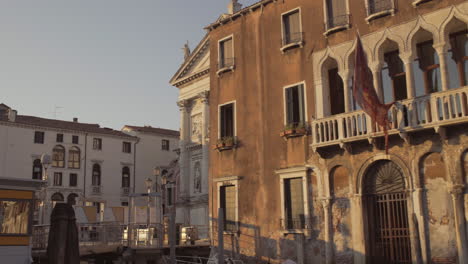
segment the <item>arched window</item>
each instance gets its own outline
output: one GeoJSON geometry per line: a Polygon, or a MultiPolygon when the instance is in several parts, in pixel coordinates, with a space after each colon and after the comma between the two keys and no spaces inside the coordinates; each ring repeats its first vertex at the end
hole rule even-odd
{"type": "Polygon", "coordinates": [[[58,193],[54,193],[51,197],[52,205],[53,209],[57,203],[63,203],[64,201],[64,197],[61,193],[57,192],[58,193]]]}
{"type": "Polygon", "coordinates": [[[388,103],[400,100],[406,99],[407,97],[406,77],[404,65],[399,56],[398,44],[392,41],[388,40],[383,43],[381,50],[383,54],[384,62],[381,73],[382,77],[382,87],[384,98],[384,103],[388,103]]]}
{"type": "Polygon", "coordinates": [[[74,193],[72,193],[68,195],[67,199],[67,203],[71,205],[76,205],[76,200],[78,197],[78,195],[74,193]]]}
{"type": "Polygon", "coordinates": [[[92,176],[92,186],[100,186],[101,184],[101,166],[99,164],[95,164],[93,165],[92,176]]]}
{"type": "Polygon", "coordinates": [[[69,151],[68,168],[72,168],[79,169],[80,167],[80,149],[76,147],[72,147],[69,151]]]}
{"type": "Polygon", "coordinates": [[[42,178],[42,165],[40,159],[35,159],[33,162],[33,166],[32,179],[39,180],[43,179],[42,178]]]}
{"type": "Polygon", "coordinates": [[[52,161],[52,166],[55,167],[59,167],[63,168],[64,167],[65,155],[65,148],[62,146],[58,145],[53,148],[52,161]]]}
{"type": "Polygon", "coordinates": [[[455,18],[448,23],[446,31],[448,35],[450,43],[449,48],[447,64],[448,68],[449,81],[451,90],[468,84],[468,32],[466,23],[465,23],[455,18]]]}
{"type": "Polygon", "coordinates": [[[122,186],[123,188],[127,188],[130,187],[130,171],[129,167],[123,167],[122,170],[122,186]]]}
{"type": "Polygon", "coordinates": [[[398,263],[411,263],[411,253],[410,232],[408,219],[407,196],[402,169],[394,163],[388,160],[379,160],[370,166],[365,175],[363,188],[364,192],[364,200],[365,210],[364,215],[366,223],[367,246],[371,263],[378,263],[388,261],[398,263]]]}
{"type": "Polygon", "coordinates": [[[415,35],[413,39],[416,44],[417,59],[416,60],[418,67],[415,71],[415,88],[416,96],[419,96],[436,92],[442,91],[441,75],[440,70],[439,58],[437,53],[433,46],[433,38],[431,33],[421,28],[415,35]]]}

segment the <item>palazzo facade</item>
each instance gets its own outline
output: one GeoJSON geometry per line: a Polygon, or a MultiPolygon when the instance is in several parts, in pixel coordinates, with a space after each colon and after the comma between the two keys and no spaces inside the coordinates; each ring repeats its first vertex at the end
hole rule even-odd
{"type": "Polygon", "coordinates": [[[319,1],[289,0],[282,1],[264,0],[226,16],[208,26],[211,56],[210,87],[210,159],[209,196],[213,243],[217,244],[218,207],[224,210],[224,246],[227,253],[248,263],[280,263],[289,259],[301,263],[468,263],[467,221],[468,217],[468,44],[467,39],[468,5],[466,1],[341,0],[319,1]],[[389,112],[389,149],[386,155],[382,130],[374,125],[352,98],[352,85],[357,32],[361,37],[376,91],[382,103],[396,102],[389,112]]]}

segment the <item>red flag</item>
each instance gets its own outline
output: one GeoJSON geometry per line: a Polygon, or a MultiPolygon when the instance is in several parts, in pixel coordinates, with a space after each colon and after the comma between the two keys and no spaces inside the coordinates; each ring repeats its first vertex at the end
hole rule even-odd
{"type": "Polygon", "coordinates": [[[387,115],[390,108],[394,103],[387,104],[383,104],[380,100],[373,86],[373,79],[372,74],[367,65],[366,57],[363,49],[361,41],[359,36],[357,36],[357,45],[355,53],[355,63],[353,89],[353,96],[358,104],[360,105],[364,112],[370,116],[372,120],[372,122],[377,124],[383,128],[385,136],[385,146],[386,152],[388,155],[388,129],[390,125],[387,115]]]}

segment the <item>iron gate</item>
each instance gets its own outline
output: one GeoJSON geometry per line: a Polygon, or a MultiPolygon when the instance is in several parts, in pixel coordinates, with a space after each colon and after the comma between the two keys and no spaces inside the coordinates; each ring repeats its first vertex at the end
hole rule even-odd
{"type": "Polygon", "coordinates": [[[365,198],[367,219],[368,255],[370,259],[370,263],[383,263],[394,264],[411,263],[411,250],[410,233],[408,219],[407,196],[405,190],[405,184],[401,170],[397,165],[390,161],[378,161],[369,169],[366,175],[365,198]]]}

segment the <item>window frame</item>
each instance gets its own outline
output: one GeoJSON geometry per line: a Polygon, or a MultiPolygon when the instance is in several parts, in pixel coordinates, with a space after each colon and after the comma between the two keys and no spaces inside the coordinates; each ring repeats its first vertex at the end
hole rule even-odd
{"type": "Polygon", "coordinates": [[[308,182],[309,168],[304,166],[299,167],[293,167],[284,169],[276,170],[275,173],[279,175],[280,184],[281,210],[281,219],[286,219],[285,198],[285,179],[302,178],[303,197],[305,225],[303,229],[288,229],[282,225],[281,228],[281,232],[286,233],[304,233],[304,230],[308,230],[310,227],[310,221],[309,208],[310,204],[308,196],[308,192],[309,184],[308,182]]]}
{"type": "Polygon", "coordinates": [[[102,150],[102,138],[93,138],[93,150],[102,150]]]}
{"type": "Polygon", "coordinates": [[[58,186],[60,186],[58,187],[63,186],[63,173],[61,172],[54,172],[53,185],[54,187],[58,186]]]}
{"type": "Polygon", "coordinates": [[[35,158],[37,159],[33,159],[32,174],[32,179],[35,180],[42,180],[43,176],[43,167],[40,158],[35,158]],[[40,174],[38,178],[37,178],[35,174],[36,174],[35,170],[38,166],[40,169],[40,174]],[[39,161],[37,164],[36,161],[39,161]]]}
{"type": "Polygon", "coordinates": [[[101,164],[97,163],[94,163],[92,167],[91,175],[92,177],[91,182],[91,186],[96,187],[101,186],[102,180],[102,168],[101,164]],[[98,172],[98,175],[95,175],[95,172],[98,172]],[[100,168],[97,170],[95,170],[95,168],[100,168]],[[98,177],[96,181],[95,178],[95,177],[98,177]],[[97,181],[97,184],[94,182],[97,181]]]}
{"type": "Polygon", "coordinates": [[[70,173],[69,176],[69,187],[77,187],[78,185],[78,174],[76,173],[70,173]],[[74,183],[76,184],[72,185],[72,175],[73,175],[75,179],[74,178],[74,183]]]}
{"type": "Polygon", "coordinates": [[[303,89],[303,99],[304,111],[303,116],[304,114],[304,119],[303,121],[304,125],[308,123],[308,119],[307,102],[306,83],[305,80],[297,83],[289,85],[283,87],[283,122],[285,126],[288,125],[288,120],[287,115],[288,117],[288,111],[286,94],[286,90],[292,88],[297,87],[302,85],[303,89]]]}
{"type": "Polygon", "coordinates": [[[390,15],[394,15],[396,10],[395,1],[396,0],[389,0],[387,1],[391,1],[391,8],[386,10],[383,10],[373,13],[372,14],[370,9],[371,7],[370,1],[376,1],[374,0],[366,0],[365,3],[367,17],[365,19],[368,24],[373,20],[384,17],[390,15]]]}
{"type": "Polygon", "coordinates": [[[130,168],[128,166],[124,166],[123,168],[122,166],[122,177],[121,188],[130,188],[131,184],[131,177],[130,168]],[[125,182],[125,177],[127,181],[127,186],[124,186],[126,181],[125,182]],[[128,172],[126,171],[127,169],[128,171],[128,172]]]}
{"type": "MultiPolygon", "coordinates": [[[[434,44],[434,40],[432,37],[432,39],[425,41],[420,42],[415,44],[416,46],[416,58],[414,61],[418,63],[414,66],[420,68],[414,70],[421,70],[422,72],[424,87],[425,95],[429,95],[433,93],[439,92],[443,90],[442,85],[442,71],[440,63],[440,58],[439,55],[433,46],[434,44]],[[423,69],[421,69],[420,65],[419,50],[422,48],[420,47],[425,45],[430,45],[434,51],[433,56],[437,56],[438,61],[439,63],[433,64],[428,66],[423,69]],[[440,91],[431,91],[435,88],[430,86],[433,84],[429,81],[429,77],[432,72],[432,71],[437,70],[438,68],[439,81],[441,82],[441,86],[439,87],[440,91]]],[[[422,54],[425,55],[427,54],[422,54]]]]}
{"type": "Polygon", "coordinates": [[[59,143],[63,143],[64,139],[64,134],[58,133],[56,135],[56,142],[59,143]]]}
{"type": "Polygon", "coordinates": [[[234,33],[223,38],[218,40],[218,59],[217,57],[218,69],[217,74],[219,77],[222,73],[235,70],[234,69],[236,64],[235,59],[235,48],[234,33]],[[232,65],[228,66],[226,66],[224,60],[225,60],[224,53],[222,58],[221,54],[222,54],[221,48],[221,44],[225,42],[230,39],[231,39],[232,43],[232,61],[233,59],[232,65]],[[221,65],[221,59],[223,59],[223,63],[221,65]]]}
{"type": "Polygon", "coordinates": [[[77,135],[72,135],[72,144],[79,144],[79,136],[77,135]]]}
{"type": "Polygon", "coordinates": [[[44,144],[45,138],[45,132],[43,131],[34,131],[34,139],[33,137],[34,144],[44,144]]]}
{"type": "Polygon", "coordinates": [[[52,164],[51,162],[52,167],[59,168],[65,168],[66,154],[66,150],[64,146],[60,145],[55,145],[52,150],[52,164]],[[59,160],[56,160],[55,157],[55,153],[54,153],[56,148],[60,148],[63,152],[63,159],[59,160]]]}
{"type": "Polygon", "coordinates": [[[330,22],[329,9],[330,7],[328,2],[332,0],[323,0],[324,8],[324,16],[325,32],[322,34],[326,37],[332,34],[340,31],[349,29],[351,25],[350,24],[350,13],[349,0],[344,0],[346,4],[346,14],[345,14],[347,22],[343,25],[334,25],[330,28],[330,22]]]}
{"type": "Polygon", "coordinates": [[[302,16],[302,10],[300,6],[282,13],[280,17],[281,29],[281,46],[280,51],[284,54],[287,50],[299,47],[302,48],[304,43],[303,29],[302,16]],[[296,32],[301,34],[300,41],[290,42],[286,43],[285,41],[286,37],[286,31],[285,22],[284,18],[289,15],[294,14],[292,13],[298,12],[299,16],[299,32],[296,32]]]}
{"type": "Polygon", "coordinates": [[[131,142],[125,141],[123,141],[122,144],[122,152],[124,153],[128,153],[128,154],[132,153],[132,149],[131,145],[132,146],[131,142]],[[128,146],[128,149],[125,147],[128,146]]]}
{"type": "Polygon", "coordinates": [[[68,163],[67,161],[68,168],[73,169],[80,169],[81,165],[81,150],[77,147],[72,147],[69,149],[68,156],[68,163]],[[78,159],[76,160],[71,158],[74,158],[76,154],[78,154],[78,159]],[[71,166],[69,165],[72,164],[71,166]]]}
{"type": "Polygon", "coordinates": [[[233,137],[236,138],[237,136],[237,113],[236,100],[232,100],[234,101],[231,101],[221,104],[218,105],[218,139],[221,139],[221,108],[224,106],[231,104],[233,104],[233,109],[234,107],[233,114],[233,137]]]}
{"type": "Polygon", "coordinates": [[[170,151],[170,140],[166,139],[162,139],[161,142],[161,150],[166,151],[170,151]],[[165,144],[166,143],[168,144],[165,144]]]}
{"type": "Polygon", "coordinates": [[[234,234],[238,232],[239,230],[239,182],[242,178],[238,176],[226,176],[228,177],[214,178],[212,181],[216,183],[217,193],[217,204],[218,208],[221,208],[221,187],[226,186],[234,186],[236,195],[235,196],[235,202],[236,206],[235,215],[235,230],[224,230],[224,227],[223,229],[223,233],[226,234],[234,234]]]}

